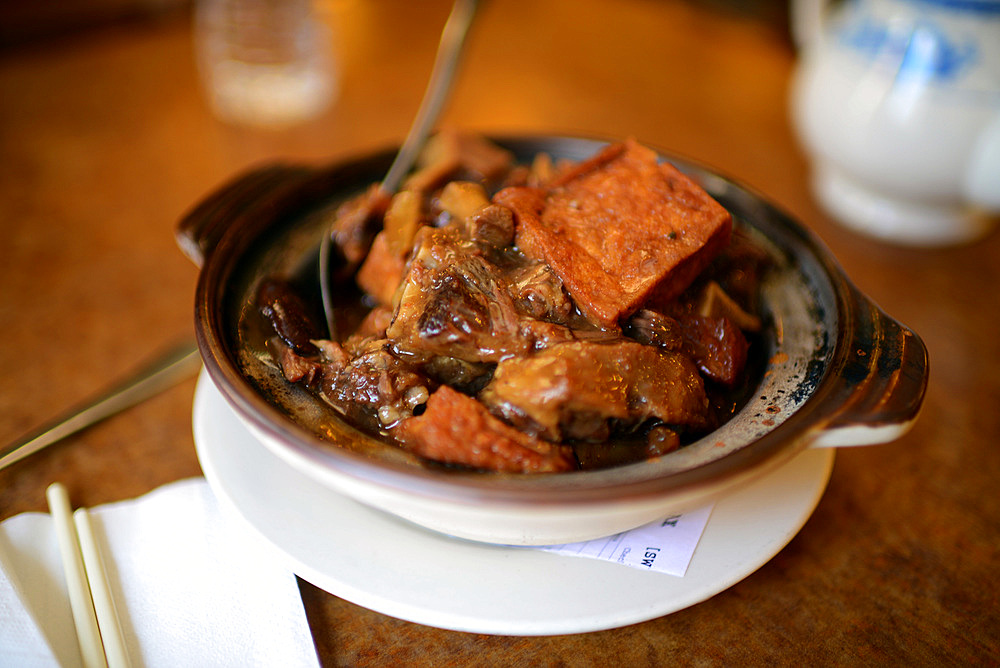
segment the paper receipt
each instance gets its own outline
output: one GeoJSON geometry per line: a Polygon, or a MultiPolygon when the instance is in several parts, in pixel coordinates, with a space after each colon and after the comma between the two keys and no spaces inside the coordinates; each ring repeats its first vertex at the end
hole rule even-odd
{"type": "Polygon", "coordinates": [[[569,556],[585,557],[614,562],[635,568],[683,577],[712,512],[713,504],[699,509],[668,517],[613,536],[576,543],[537,547],[542,550],[569,556]]]}

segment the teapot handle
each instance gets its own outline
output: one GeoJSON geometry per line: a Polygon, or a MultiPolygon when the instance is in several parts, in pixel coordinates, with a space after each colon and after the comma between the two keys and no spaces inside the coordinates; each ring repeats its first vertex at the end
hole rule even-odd
{"type": "Polygon", "coordinates": [[[801,50],[816,43],[824,28],[825,16],[830,0],[790,0],[789,13],[790,32],[793,42],[797,49],[801,50]]]}

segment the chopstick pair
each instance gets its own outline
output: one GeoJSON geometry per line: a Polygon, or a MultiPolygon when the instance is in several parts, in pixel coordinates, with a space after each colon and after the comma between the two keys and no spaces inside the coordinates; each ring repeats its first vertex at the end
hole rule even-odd
{"type": "Polygon", "coordinates": [[[83,508],[72,511],[66,489],[61,483],[53,483],[47,489],[46,496],[56,528],[57,540],[68,586],[70,603],[85,668],[122,668],[130,665],[117,613],[102,559],[95,540],[88,511],[83,508]]]}

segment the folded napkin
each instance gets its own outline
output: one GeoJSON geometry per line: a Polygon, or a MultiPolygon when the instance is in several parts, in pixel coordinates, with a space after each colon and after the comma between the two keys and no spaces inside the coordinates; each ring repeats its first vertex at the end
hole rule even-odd
{"type": "MultiPolygon", "coordinates": [[[[168,484],[140,498],[91,508],[92,525],[103,557],[133,666],[319,666],[295,577],[252,533],[222,511],[203,477],[168,484]]],[[[0,523],[0,666],[80,666],[81,661],[51,515],[44,513],[24,513],[0,523]]]]}

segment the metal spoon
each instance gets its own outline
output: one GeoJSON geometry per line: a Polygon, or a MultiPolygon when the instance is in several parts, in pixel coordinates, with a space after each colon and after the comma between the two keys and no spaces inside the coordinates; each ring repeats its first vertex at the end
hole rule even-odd
{"type": "MultiPolygon", "coordinates": [[[[388,195],[395,193],[414,163],[442,109],[451,88],[452,81],[468,30],[476,12],[478,0],[456,0],[452,8],[442,32],[431,76],[418,112],[402,145],[380,186],[381,190],[388,195]]],[[[321,296],[330,339],[337,339],[337,330],[331,292],[329,265],[333,231],[323,235],[319,253],[319,267],[321,296]]]]}
{"type": "Polygon", "coordinates": [[[0,448],[0,469],[5,467],[83,429],[155,395],[183,379],[193,375],[201,366],[201,358],[194,342],[184,342],[168,351],[121,383],[102,393],[93,399],[68,411],[14,442],[0,448]]]}

